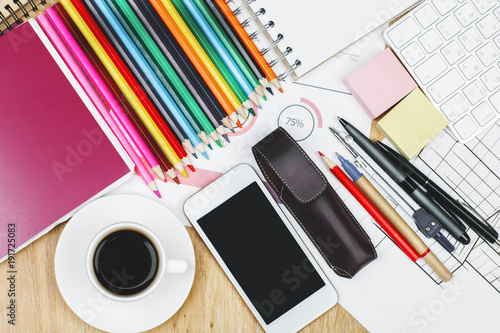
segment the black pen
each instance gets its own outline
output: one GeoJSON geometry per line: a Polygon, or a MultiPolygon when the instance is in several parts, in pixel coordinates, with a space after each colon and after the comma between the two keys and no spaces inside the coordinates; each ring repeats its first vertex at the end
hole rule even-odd
{"type": "Polygon", "coordinates": [[[342,118],[338,117],[339,121],[348,133],[352,136],[354,140],[390,177],[413,199],[426,211],[436,218],[451,235],[461,243],[465,245],[470,242],[470,238],[464,230],[450,218],[450,216],[440,207],[409,177],[404,173],[390,160],[383,153],[376,145],[354,127],[342,118]]]}
{"type": "Polygon", "coordinates": [[[474,230],[477,234],[490,243],[495,243],[498,237],[498,232],[488,224],[486,224],[481,221],[462,205],[455,200],[435,183],[425,175],[412,164],[407,161],[404,157],[386,145],[378,141],[377,140],[377,145],[390,157],[397,163],[399,163],[403,171],[404,172],[427,190],[431,197],[439,204],[444,207],[446,207],[455,214],[474,230]]]}

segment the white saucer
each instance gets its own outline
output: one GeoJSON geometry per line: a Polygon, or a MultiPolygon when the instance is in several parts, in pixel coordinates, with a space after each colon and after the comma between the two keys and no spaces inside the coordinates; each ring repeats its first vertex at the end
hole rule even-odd
{"type": "Polygon", "coordinates": [[[117,332],[137,332],[151,329],[163,323],[176,313],[188,296],[194,280],[195,266],[194,250],[187,230],[171,211],[162,205],[150,199],[133,195],[114,195],[101,198],[82,208],[68,223],[62,233],[57,246],[55,257],[55,273],[58,286],[65,301],[75,314],[90,325],[104,331],[117,332]],[[185,259],[188,263],[188,271],[182,274],[165,273],[157,287],[150,293],[135,301],[119,301],[113,300],[100,293],[91,283],[86,270],[86,255],[91,241],[99,232],[108,226],[118,222],[135,222],[148,228],[156,234],[164,248],[166,257],[173,259],[185,259]]]}

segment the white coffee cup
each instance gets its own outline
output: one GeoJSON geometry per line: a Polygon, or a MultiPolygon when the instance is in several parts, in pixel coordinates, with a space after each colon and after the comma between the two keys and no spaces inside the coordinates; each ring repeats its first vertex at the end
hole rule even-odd
{"type": "Polygon", "coordinates": [[[121,222],[109,226],[98,233],[91,242],[87,252],[86,261],[87,272],[90,280],[94,286],[100,293],[109,298],[118,301],[133,301],[141,298],[152,292],[159,284],[166,273],[181,274],[187,271],[188,265],[187,260],[166,258],[165,252],[163,246],[156,235],[149,229],[139,224],[131,222],[121,222]],[[155,276],[150,284],[143,290],[137,293],[130,295],[121,295],[118,293],[114,293],[104,287],[98,279],[95,272],[94,265],[94,256],[99,245],[107,236],[122,230],[129,230],[137,232],[148,238],[155,248],[158,259],[158,265],[155,276]]]}

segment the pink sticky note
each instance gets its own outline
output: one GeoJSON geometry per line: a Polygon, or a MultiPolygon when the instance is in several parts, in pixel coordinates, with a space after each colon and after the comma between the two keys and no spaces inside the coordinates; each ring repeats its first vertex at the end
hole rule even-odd
{"type": "Polygon", "coordinates": [[[396,104],[418,86],[390,49],[386,49],[364,66],[343,81],[346,86],[360,104],[371,119],[374,119],[396,104]]]}

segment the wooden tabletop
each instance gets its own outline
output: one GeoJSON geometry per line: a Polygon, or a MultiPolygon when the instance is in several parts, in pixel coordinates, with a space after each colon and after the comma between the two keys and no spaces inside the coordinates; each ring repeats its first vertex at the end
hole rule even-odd
{"type": "MultiPolygon", "coordinates": [[[[65,303],[57,287],[54,269],[54,258],[57,242],[64,227],[65,222],[16,254],[16,276],[15,291],[16,317],[15,326],[9,324],[6,309],[8,298],[7,260],[0,264],[0,332],[101,332],[79,319],[65,303]]],[[[188,228],[194,247],[196,259],[196,272],[193,286],[187,300],[177,313],[165,323],[148,332],[264,332],[256,320],[198,235],[192,228],[188,228]]],[[[334,308],[327,312],[303,329],[302,332],[335,332],[350,333],[367,332],[347,311],[337,304],[334,308]]]]}

